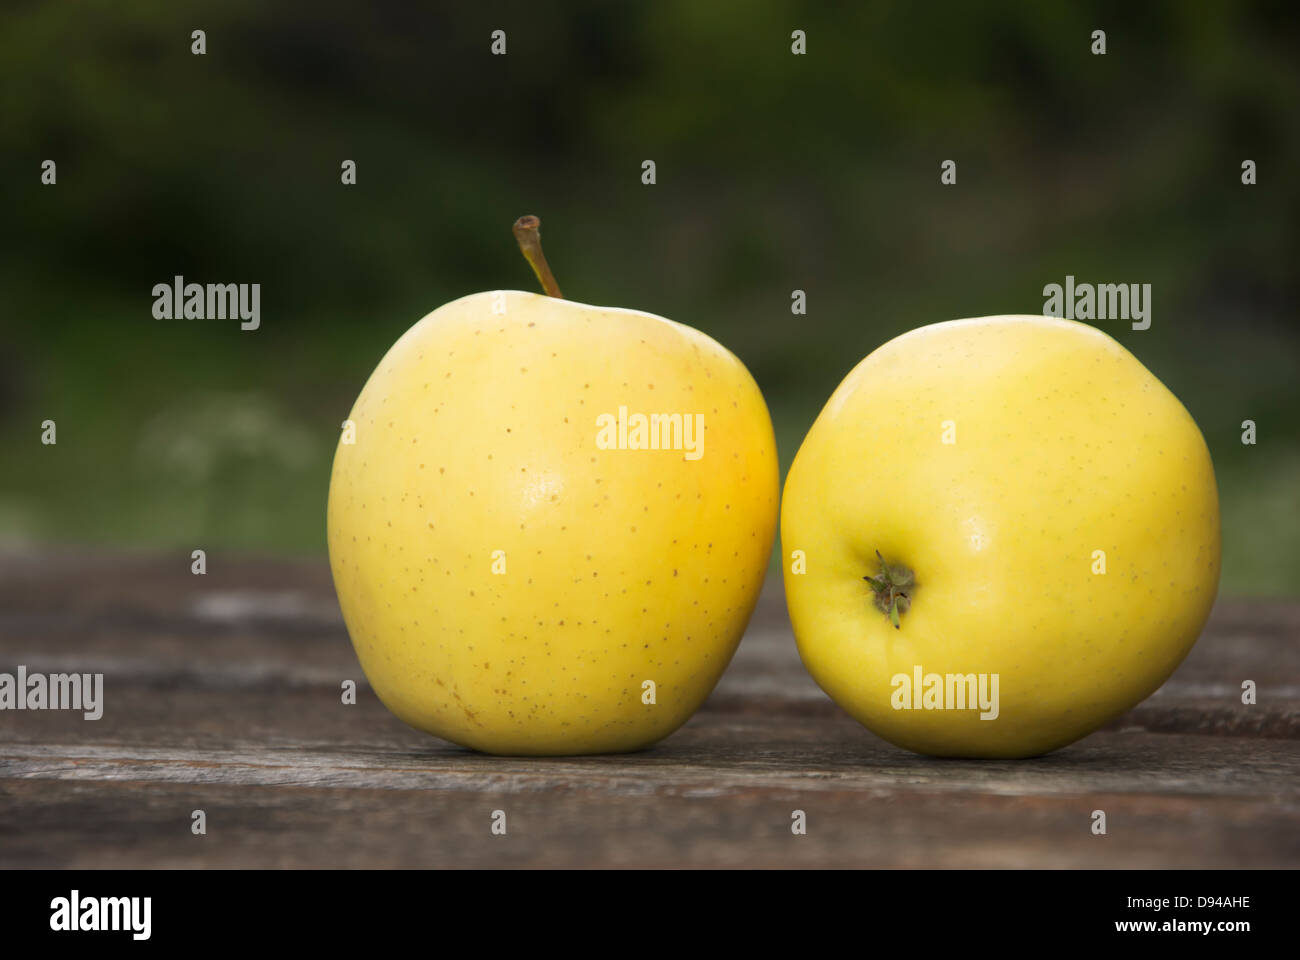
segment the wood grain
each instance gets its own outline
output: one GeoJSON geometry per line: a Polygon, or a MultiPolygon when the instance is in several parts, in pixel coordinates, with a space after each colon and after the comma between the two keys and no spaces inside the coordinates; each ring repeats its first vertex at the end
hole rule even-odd
{"type": "Polygon", "coordinates": [[[935,761],[889,746],[849,719],[819,691],[798,660],[777,582],[770,583],[736,659],[708,703],[680,732],[648,751],[616,757],[529,759],[483,757],[404,727],[387,712],[363,683],[322,562],[209,556],[207,576],[190,575],[188,556],[0,555],[0,670],[104,672],[106,712],[98,722],[58,711],[0,712],[0,867],[1295,867],[1300,861],[1300,605],[1275,602],[1221,602],[1195,651],[1163,689],[1108,728],[1048,757],[1018,762],[935,761]],[[356,706],[340,704],[339,684],[355,679],[361,690],[356,706]],[[1240,684],[1249,678],[1259,685],[1259,704],[1240,704],[1240,684]],[[208,835],[192,836],[189,817],[196,808],[207,813],[208,835]],[[1107,812],[1108,836],[1091,835],[1091,812],[1107,812]],[[791,811],[807,813],[808,835],[791,835],[791,811]],[[492,810],[506,811],[507,835],[490,833],[492,810]]]}

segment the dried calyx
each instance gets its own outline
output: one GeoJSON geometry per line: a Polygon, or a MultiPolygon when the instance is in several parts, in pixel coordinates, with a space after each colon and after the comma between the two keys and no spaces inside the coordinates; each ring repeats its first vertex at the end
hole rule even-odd
{"type": "Polygon", "coordinates": [[[877,549],[876,556],[880,564],[880,572],[875,576],[863,576],[873,590],[875,607],[887,615],[897,630],[901,627],[900,616],[908,611],[915,589],[915,578],[912,570],[904,565],[887,563],[877,549]]]}

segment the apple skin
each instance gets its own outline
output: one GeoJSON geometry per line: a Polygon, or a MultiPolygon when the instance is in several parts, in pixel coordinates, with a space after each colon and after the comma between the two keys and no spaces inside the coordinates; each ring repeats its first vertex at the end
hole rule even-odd
{"type": "Polygon", "coordinates": [[[354,405],[355,443],[336,448],[328,504],[328,552],[342,612],[363,670],[381,701],[404,722],[452,742],[490,753],[524,755],[624,752],[646,747],[680,727],[705,700],[731,659],[755,605],[771,551],[778,515],[779,477],[771,418],[753,378],[738,359],[700,331],[651,314],[592,306],[516,291],[470,295],[434,310],[405,333],[378,365],[354,405]],[[681,450],[599,449],[596,418],[622,406],[632,413],[700,413],[704,418],[702,457],[689,461],[681,450]],[[655,683],[655,704],[642,702],[647,679],[655,683]]]}
{"type": "Polygon", "coordinates": [[[1178,399],[1120,344],[1091,326],[1043,316],[1000,316],[953,321],[918,328],[885,344],[859,363],[836,390],[808,433],[789,471],[783,497],[781,528],[787,602],[803,663],[824,691],[858,721],[890,742],[925,755],[1012,758],[1042,754],[1075,741],[1115,718],[1155,691],[1184,659],[1205,624],[1216,594],[1220,568],[1219,508],[1212,463],[1201,433],[1178,399]],[[917,665],[927,674],[999,674],[1000,711],[996,719],[981,719],[979,710],[894,708],[895,675],[912,676],[917,665]],[[897,629],[876,606],[868,577],[881,571],[875,554],[914,571],[915,588],[897,629]],[[806,554],[806,573],[793,573],[791,551],[806,554]],[[1096,550],[1105,551],[1105,574],[1093,573],[1096,550]],[[955,443],[943,443],[945,422],[951,421],[955,443]]]}

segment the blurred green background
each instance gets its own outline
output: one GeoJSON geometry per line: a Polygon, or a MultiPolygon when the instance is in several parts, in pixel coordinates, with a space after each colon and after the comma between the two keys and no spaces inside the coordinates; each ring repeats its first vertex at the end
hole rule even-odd
{"type": "Polygon", "coordinates": [[[542,4],[270,3],[9,2],[0,15],[0,169],[6,189],[0,330],[0,548],[161,546],[324,554],[324,505],[336,433],[369,372],[402,331],[438,304],[481,289],[536,288],[508,229],[522,212],[541,215],[549,257],[570,299],[649,310],[701,328],[739,354],[759,381],[774,416],[784,470],[825,399],[861,356],[908,328],[955,317],[1041,311],[1047,282],[1151,282],[1154,324],[1146,332],[1100,321],[1182,399],[1202,427],[1216,462],[1224,510],[1225,593],[1300,594],[1300,431],[1297,427],[1300,40],[1294,3],[800,4],[754,0],[542,4]],[[151,288],[179,273],[192,281],[261,283],[262,329],[243,334],[234,320],[154,320],[151,288]],[[940,186],[940,162],[957,161],[957,186],[940,186]],[[44,418],[58,422],[57,447],[39,443],[44,418]],[[58,161],[58,186],[40,185],[44,159],[58,161]],[[808,316],[790,315],[793,289],[807,291],[808,316]],[[507,56],[489,54],[492,30],[507,31],[507,56]],[[1090,54],[1091,30],[1107,30],[1107,55],[1090,54]],[[1242,160],[1257,161],[1259,185],[1241,185],[1242,160]],[[1258,422],[1258,445],[1240,444],[1243,419],[1258,422]],[[791,30],[807,31],[807,55],[790,54],[791,30]],[[344,159],[357,161],[358,185],[339,184],[344,159]],[[657,185],[641,185],[642,160],[657,161],[657,185]],[[191,32],[206,30],[207,55],[190,54],[191,32]]]}

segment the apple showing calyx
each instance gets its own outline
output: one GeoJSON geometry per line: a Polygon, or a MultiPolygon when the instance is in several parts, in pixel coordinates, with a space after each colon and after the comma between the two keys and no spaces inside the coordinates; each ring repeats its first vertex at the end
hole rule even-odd
{"type": "Polygon", "coordinates": [[[825,692],[861,723],[888,741],[921,753],[946,756],[1023,757],[1051,751],[1094,731],[1156,690],[1184,658],[1200,633],[1215,598],[1220,568],[1219,508],[1211,458],[1195,422],[1173,394],[1114,339],[1084,324],[1039,316],[1004,316],[953,321],[916,329],[883,345],[858,364],[832,395],[793,460],[784,489],[781,529],[787,601],[802,661],[825,692]]]}
{"type": "Polygon", "coordinates": [[[755,381],[737,357],[696,329],[647,313],[564,301],[541,253],[535,217],[519,220],[514,232],[549,296],[507,290],[476,294],[445,304],[412,326],[385,355],[358,396],[335,454],[328,501],[328,553],[342,612],[362,668],[381,701],[403,722],[455,743],[498,754],[580,754],[637,750],[663,738],[684,723],[707,697],[732,657],[758,597],[776,529],[779,483],[772,423],[755,381]]]}

